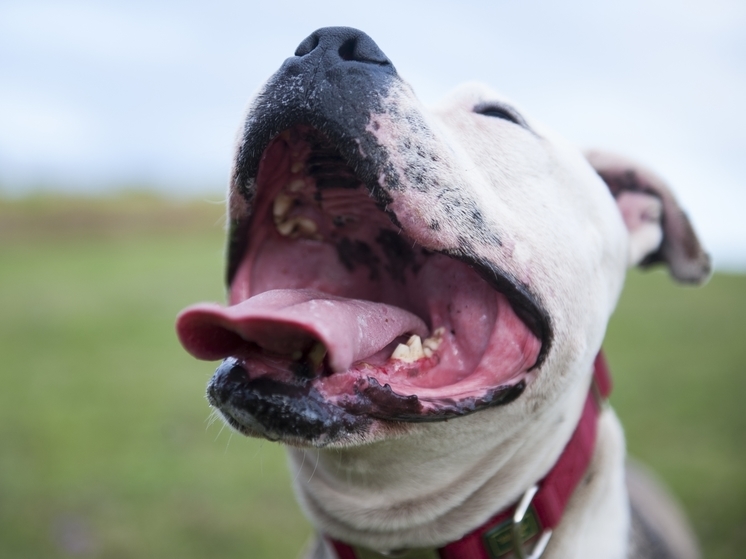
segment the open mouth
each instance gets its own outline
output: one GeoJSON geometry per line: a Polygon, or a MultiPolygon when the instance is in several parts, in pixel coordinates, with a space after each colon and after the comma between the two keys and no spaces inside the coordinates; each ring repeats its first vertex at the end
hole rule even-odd
{"type": "MultiPolygon", "coordinates": [[[[176,326],[182,344],[195,358],[224,361],[208,389],[208,398],[235,427],[251,433],[287,433],[300,421],[316,422],[320,431],[328,419],[339,426],[354,417],[401,421],[441,420],[513,400],[522,392],[543,356],[542,312],[516,297],[516,290],[498,290],[484,279],[485,272],[477,266],[427,248],[417,240],[426,236],[415,230],[403,231],[355,172],[354,165],[343,158],[328,139],[312,127],[299,125],[284,131],[267,145],[260,160],[252,215],[231,282],[228,307],[200,303],[181,312],[176,326]],[[275,416],[298,416],[287,421],[275,416]]],[[[496,283],[509,284],[503,276],[496,283]]]]}

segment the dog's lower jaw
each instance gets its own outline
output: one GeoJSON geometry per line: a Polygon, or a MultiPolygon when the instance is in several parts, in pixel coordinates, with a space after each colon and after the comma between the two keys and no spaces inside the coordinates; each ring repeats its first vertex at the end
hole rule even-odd
{"type": "MultiPolygon", "coordinates": [[[[626,559],[629,535],[629,509],[624,478],[624,437],[618,420],[612,409],[606,409],[599,420],[598,439],[593,458],[586,476],[579,485],[569,503],[562,521],[553,534],[543,559],[558,559],[570,557],[577,559],[626,559]]],[[[496,511],[488,508],[491,503],[499,503],[496,508],[509,505],[518,498],[513,495],[512,480],[521,474],[511,469],[513,460],[508,460],[500,470],[489,478],[477,491],[470,495],[455,510],[457,514],[446,514],[445,517],[412,519],[411,525],[392,525],[390,531],[348,530],[345,540],[368,541],[367,547],[383,551],[407,547],[438,547],[444,530],[456,533],[466,533],[477,526],[468,523],[463,512],[487,511],[488,516],[496,511]],[[408,546],[402,544],[408,538],[418,543],[408,546]],[[429,539],[435,543],[429,545],[424,540],[429,539]]],[[[328,533],[333,522],[338,530],[338,521],[351,512],[343,509],[345,503],[333,503],[338,509],[309,500],[307,486],[317,475],[323,476],[313,451],[303,460],[302,451],[291,451],[291,464],[295,467],[297,476],[296,489],[305,510],[320,533],[328,533]],[[302,477],[314,474],[311,479],[302,477]]],[[[305,559],[337,559],[332,550],[321,541],[309,551],[305,559]]],[[[340,489],[347,495],[355,495],[353,487],[343,485],[340,489]]],[[[374,482],[367,489],[372,496],[377,490],[374,482]]],[[[446,498],[452,487],[439,489],[446,498]]],[[[519,464],[523,453],[519,451],[514,456],[519,464]]],[[[371,479],[376,473],[370,472],[371,479]]]]}
{"type": "MultiPolygon", "coordinates": [[[[517,501],[524,490],[543,477],[556,461],[578,420],[574,410],[579,410],[588,388],[581,385],[560,404],[552,406],[529,422],[525,422],[519,409],[492,410],[495,418],[473,420],[467,417],[445,424],[435,438],[429,425],[419,425],[402,440],[392,440],[347,450],[290,450],[290,461],[300,502],[317,530],[337,539],[380,551],[417,547],[438,547],[455,540],[482,524],[495,513],[517,501]]],[[[609,409],[599,422],[599,439],[587,481],[582,481],[544,557],[610,558],[622,557],[605,550],[625,551],[628,516],[623,476],[624,441],[616,417],[609,409]],[[588,539],[575,538],[579,530],[589,533],[588,539]]],[[[518,400],[513,406],[531,406],[518,400]]]]}

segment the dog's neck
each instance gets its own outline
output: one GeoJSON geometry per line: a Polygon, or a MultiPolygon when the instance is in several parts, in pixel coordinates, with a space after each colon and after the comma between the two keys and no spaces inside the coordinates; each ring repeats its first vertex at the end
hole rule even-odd
{"type": "Polygon", "coordinates": [[[290,459],[296,482],[296,489],[306,511],[318,529],[334,537],[381,550],[409,547],[433,547],[460,538],[465,532],[480,525],[496,512],[515,502],[525,490],[543,477],[556,461],[575,428],[588,392],[587,383],[579,383],[560,400],[533,413],[527,412],[535,403],[528,399],[508,408],[498,408],[446,423],[413,425],[405,437],[393,437],[377,443],[349,449],[333,450],[290,450],[290,459]]]}

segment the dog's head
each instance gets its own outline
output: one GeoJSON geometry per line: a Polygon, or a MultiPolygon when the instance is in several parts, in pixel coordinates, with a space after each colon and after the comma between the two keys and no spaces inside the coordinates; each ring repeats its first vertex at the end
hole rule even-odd
{"type": "Polygon", "coordinates": [[[186,349],[200,359],[224,359],[208,387],[208,399],[232,426],[244,433],[301,445],[347,445],[370,441],[427,422],[437,422],[483,410],[538,409],[542,402],[555,400],[571,386],[586,382],[629,264],[667,263],[676,279],[697,283],[708,277],[709,263],[688,221],[660,179],[635,164],[602,153],[584,155],[486,87],[467,84],[436,108],[425,109],[371,38],[350,28],[325,28],[310,35],[253,99],[239,139],[231,184],[228,259],[229,307],[199,304],[181,313],[177,331],[186,349]]]}

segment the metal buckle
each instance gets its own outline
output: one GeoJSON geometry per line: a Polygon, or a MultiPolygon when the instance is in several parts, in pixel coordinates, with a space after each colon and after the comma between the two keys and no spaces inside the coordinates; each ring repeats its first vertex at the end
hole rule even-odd
{"type": "Polygon", "coordinates": [[[534,485],[525,492],[518,505],[513,515],[511,532],[514,552],[518,559],[539,559],[542,555],[546,548],[552,533],[552,529],[545,529],[529,554],[526,553],[521,536],[521,525],[534,497],[538,491],[538,485],[534,485]]]}
{"type": "Polygon", "coordinates": [[[541,531],[541,526],[535,508],[530,505],[538,490],[538,486],[534,486],[525,492],[514,512],[513,517],[505,520],[485,534],[483,539],[485,547],[491,559],[501,559],[508,556],[520,559],[539,559],[544,551],[552,534],[552,530],[541,531]],[[539,538],[529,555],[524,548],[524,543],[535,538],[539,538]]]}

